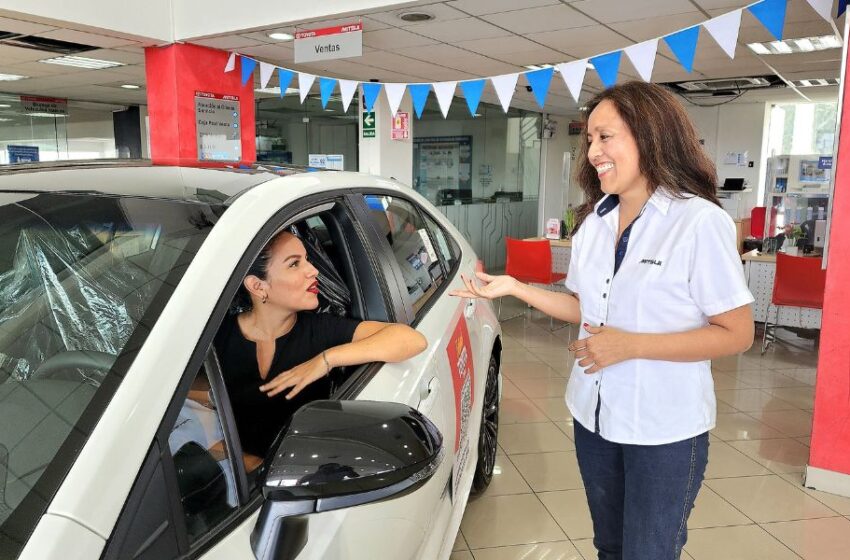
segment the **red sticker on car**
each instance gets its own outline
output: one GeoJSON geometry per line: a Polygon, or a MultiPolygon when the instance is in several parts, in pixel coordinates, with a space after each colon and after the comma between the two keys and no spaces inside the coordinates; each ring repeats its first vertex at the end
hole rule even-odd
{"type": "Polygon", "coordinates": [[[469,334],[465,318],[461,316],[449,341],[447,350],[452,376],[455,402],[456,422],[455,453],[462,444],[468,446],[468,426],[474,400],[474,373],[470,340],[469,334]]]}

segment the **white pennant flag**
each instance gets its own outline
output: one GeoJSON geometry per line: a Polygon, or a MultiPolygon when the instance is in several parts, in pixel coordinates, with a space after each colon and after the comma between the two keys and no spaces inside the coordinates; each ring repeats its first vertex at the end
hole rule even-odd
{"type": "Polygon", "coordinates": [[[572,62],[558,64],[556,67],[563,79],[574,100],[578,103],[581,90],[586,73],[588,60],[584,59],[572,62]]]}
{"type": "Polygon", "coordinates": [[[457,81],[453,81],[449,82],[445,82],[433,83],[432,85],[434,89],[437,100],[444,117],[446,119],[457,85],[457,81]]]}
{"type": "Polygon", "coordinates": [[[311,74],[303,73],[298,72],[298,79],[300,100],[302,104],[306,98],[315,80],[316,76],[311,74]]]}
{"type": "Polygon", "coordinates": [[[232,52],[229,57],[225,69],[225,73],[233,71],[235,69],[236,53],[232,52]]]}
{"type": "Polygon", "coordinates": [[[276,68],[276,66],[264,62],[260,62],[261,89],[265,89],[267,86],[276,68]]]}
{"type": "Polygon", "coordinates": [[[739,9],[707,21],[701,25],[705,28],[730,58],[734,59],[736,46],[740,29],[742,10],[739,9]]]}
{"type": "Polygon", "coordinates": [[[624,51],[639,74],[644,81],[650,82],[656,56],[657,52],[658,40],[657,38],[624,48],[624,51]]]}
{"type": "Polygon", "coordinates": [[[340,88],[341,95],[344,111],[347,113],[355,92],[356,92],[359,82],[351,80],[345,80],[339,79],[338,81],[340,88]]]}
{"type": "Polygon", "coordinates": [[[833,0],[807,0],[811,7],[823,18],[828,21],[832,21],[831,13],[833,2],[833,0]]]}
{"type": "Polygon", "coordinates": [[[509,74],[491,77],[490,79],[495,89],[504,111],[507,112],[509,108],[517,83],[519,74],[515,73],[513,74],[509,74]]]}
{"type": "Polygon", "coordinates": [[[392,115],[395,117],[398,110],[404,94],[406,90],[407,84],[401,83],[385,83],[384,86],[392,115]]]}

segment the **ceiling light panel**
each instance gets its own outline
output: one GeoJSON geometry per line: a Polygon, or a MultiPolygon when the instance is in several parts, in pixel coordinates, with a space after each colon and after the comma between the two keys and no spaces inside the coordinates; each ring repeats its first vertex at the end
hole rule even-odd
{"type": "Polygon", "coordinates": [[[124,66],[124,63],[83,57],[71,56],[62,56],[53,58],[40,60],[39,62],[50,64],[60,65],[88,69],[103,69],[124,66]]]}

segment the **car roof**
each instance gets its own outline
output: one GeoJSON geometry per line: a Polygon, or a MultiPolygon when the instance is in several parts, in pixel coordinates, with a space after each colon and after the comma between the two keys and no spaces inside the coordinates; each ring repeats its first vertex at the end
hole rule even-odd
{"type": "Polygon", "coordinates": [[[167,199],[210,204],[228,204],[241,194],[252,188],[282,176],[298,174],[314,170],[309,168],[258,164],[233,168],[207,168],[152,165],[150,161],[140,160],[57,162],[15,165],[0,169],[0,191],[86,194],[167,199]]]}

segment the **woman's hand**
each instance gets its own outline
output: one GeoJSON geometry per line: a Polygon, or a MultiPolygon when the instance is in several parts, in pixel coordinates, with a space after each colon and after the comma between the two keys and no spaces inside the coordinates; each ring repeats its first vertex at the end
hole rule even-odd
{"type": "Polygon", "coordinates": [[[592,336],[574,341],[569,346],[569,350],[575,352],[575,357],[580,360],[579,365],[585,368],[585,374],[593,374],[604,368],[635,357],[634,345],[635,341],[635,335],[612,327],[595,327],[585,324],[584,328],[592,336]]]}
{"type": "Polygon", "coordinates": [[[476,272],[476,276],[483,284],[479,287],[475,281],[461,274],[461,277],[467,289],[451,291],[449,295],[467,298],[478,298],[493,299],[505,296],[513,295],[518,281],[509,275],[492,276],[482,272],[476,272]]]}
{"type": "Polygon", "coordinates": [[[271,381],[261,386],[260,390],[266,393],[268,397],[272,397],[282,392],[291,387],[293,389],[284,397],[289,400],[293,398],[302,390],[311,383],[326,376],[329,372],[325,360],[321,353],[313,358],[277,376],[271,381]]]}

